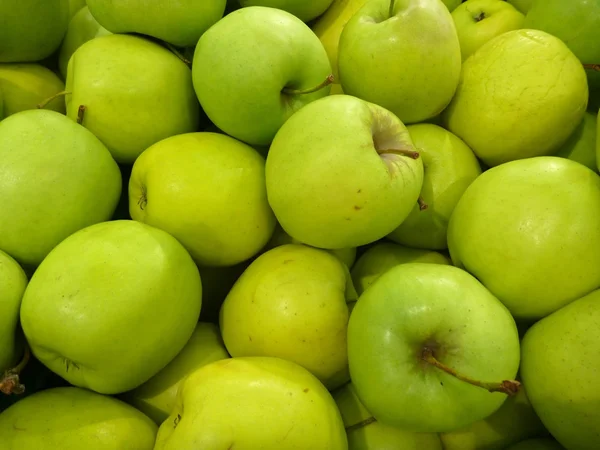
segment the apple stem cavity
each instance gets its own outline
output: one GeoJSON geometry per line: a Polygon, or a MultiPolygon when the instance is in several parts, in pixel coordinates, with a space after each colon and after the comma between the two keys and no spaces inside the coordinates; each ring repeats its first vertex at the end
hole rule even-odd
{"type": "Polygon", "coordinates": [[[584,68],[589,70],[596,71],[600,72],[600,64],[583,64],[583,66],[584,68]]]}
{"type": "Polygon", "coordinates": [[[378,152],[380,155],[385,154],[392,154],[404,156],[409,157],[413,159],[418,159],[420,155],[419,152],[411,150],[401,149],[386,149],[378,152]]]}
{"type": "Polygon", "coordinates": [[[58,98],[72,93],[68,91],[61,91],[57,93],[46,99],[39,104],[37,106],[38,109],[42,109],[46,107],[49,103],[58,98]]]}
{"type": "Polygon", "coordinates": [[[82,125],[85,113],[86,108],[85,105],[80,105],[78,109],[77,118],[77,123],[81,125],[82,125]]]}
{"type": "Polygon", "coordinates": [[[25,342],[24,355],[18,365],[13,368],[6,370],[0,380],[0,392],[1,392],[7,395],[16,394],[23,394],[25,391],[25,386],[20,383],[19,375],[26,366],[30,358],[30,351],[29,346],[25,342]]]}
{"type": "Polygon", "coordinates": [[[326,79],[318,85],[311,88],[305,89],[293,89],[285,87],[281,90],[284,94],[293,95],[301,95],[310,94],[318,91],[328,86],[334,82],[334,76],[335,75],[331,74],[326,77],[326,79]]]}
{"type": "Polygon", "coordinates": [[[355,424],[345,427],[346,432],[348,432],[362,428],[366,426],[375,422],[377,421],[374,417],[370,417],[368,418],[363,420],[355,424]]]}
{"type": "Polygon", "coordinates": [[[447,366],[436,359],[431,348],[425,348],[422,353],[422,359],[433,366],[462,381],[477,387],[483,388],[491,393],[496,392],[504,393],[509,396],[514,396],[519,392],[521,384],[519,381],[513,380],[505,380],[501,382],[491,382],[491,383],[474,380],[470,378],[458,373],[453,369],[447,366]]]}
{"type": "Polygon", "coordinates": [[[420,211],[424,211],[424,210],[428,209],[428,205],[420,195],[419,197],[417,200],[417,201],[420,211]]]}

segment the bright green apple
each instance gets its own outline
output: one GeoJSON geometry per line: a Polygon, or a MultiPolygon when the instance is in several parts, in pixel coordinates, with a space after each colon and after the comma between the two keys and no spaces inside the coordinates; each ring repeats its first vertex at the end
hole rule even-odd
{"type": "Polygon", "coordinates": [[[87,4],[92,14],[103,27],[114,33],[136,33],[154,37],[179,47],[187,47],[194,46],[205,31],[222,18],[225,10],[226,0],[180,0],[176,1],[166,0],[154,0],[150,2],[146,0],[128,0],[124,1],[102,0],[87,0],[87,4]]]}
{"type": "Polygon", "coordinates": [[[581,122],[574,132],[556,154],[556,156],[564,157],[580,163],[594,171],[598,171],[597,157],[596,153],[597,131],[597,114],[586,112],[581,122]]]}
{"type": "Polygon", "coordinates": [[[88,227],[73,234],[56,246],[34,273],[23,297],[20,314],[22,327],[34,355],[49,368],[73,385],[90,389],[103,394],[117,394],[136,388],[151,378],[179,353],[191,336],[198,320],[201,306],[201,282],[197,267],[185,249],[174,237],[159,229],[131,220],[105,222],[88,227]]]}
{"type": "Polygon", "coordinates": [[[320,99],[304,107],[292,116],[278,132],[269,150],[266,165],[266,177],[268,200],[280,224],[289,235],[301,242],[320,248],[339,249],[364,245],[378,240],[397,228],[408,215],[417,201],[423,182],[423,164],[403,123],[391,112],[379,106],[348,95],[335,95],[320,99]]]}
{"type": "Polygon", "coordinates": [[[507,306],[516,319],[540,319],[600,286],[600,245],[600,177],[590,169],[576,162],[563,158],[550,156],[526,159],[503,164],[485,172],[471,184],[459,201],[451,218],[448,233],[449,250],[454,264],[470,272],[507,306]]]}
{"type": "Polygon", "coordinates": [[[0,247],[23,265],[34,267],[38,265],[53,247],[77,230],[110,218],[118,202],[121,190],[121,178],[119,168],[104,145],[90,132],[57,112],[37,109],[17,113],[0,122],[0,201],[2,208],[0,215],[0,247]]]}
{"type": "Polygon", "coordinates": [[[33,62],[42,60],[49,56],[59,47],[67,28],[69,20],[69,0],[20,0],[16,1],[2,0],[0,4],[0,15],[1,19],[0,32],[0,63],[13,62],[33,62]]]}
{"type": "Polygon", "coordinates": [[[481,46],[491,39],[503,33],[522,28],[525,16],[509,3],[497,0],[470,0],[463,3],[452,11],[452,17],[454,21],[460,42],[462,59],[464,61],[481,46]]]}
{"type": "Polygon", "coordinates": [[[447,248],[447,227],[453,210],[465,190],[481,173],[481,167],[473,152],[461,139],[438,125],[430,124],[417,124],[406,127],[422,159],[424,167],[424,178],[420,196],[420,204],[414,204],[410,215],[387,237],[395,242],[411,247],[435,250],[443,250],[447,248]]]}
{"type": "Polygon", "coordinates": [[[230,266],[251,258],[263,248],[272,235],[276,221],[268,203],[265,182],[265,160],[254,149],[247,145],[223,134],[201,132],[176,135],[158,142],[143,152],[134,164],[129,185],[129,209],[132,218],[167,231],[183,244],[198,264],[212,266],[230,266]]]}
{"type": "Polygon", "coordinates": [[[344,28],[339,41],[338,68],[343,92],[379,105],[393,112],[405,123],[420,122],[437,115],[448,105],[456,89],[461,69],[460,44],[451,14],[440,0],[373,0],[367,2],[350,20],[344,28]]]}
{"type": "Polygon", "coordinates": [[[152,450],[157,432],[157,426],[147,417],[139,411],[120,400],[75,387],[60,387],[37,392],[21,400],[4,411],[0,415],[0,432],[3,450],[79,450],[83,448],[98,450],[152,450]]]}
{"type": "Polygon", "coordinates": [[[376,244],[364,252],[356,262],[351,271],[353,283],[358,295],[360,295],[382,275],[390,269],[398,265],[412,262],[442,264],[450,264],[450,259],[438,252],[428,250],[408,248],[394,243],[382,241],[376,244]]]}
{"type": "Polygon", "coordinates": [[[535,0],[505,0],[510,4],[511,4],[522,13],[526,15],[531,8],[535,0]]]}
{"type": "Polygon", "coordinates": [[[600,390],[598,390],[598,375],[600,367],[600,290],[596,290],[564,307],[533,325],[526,333],[522,343],[522,354],[521,373],[531,404],[550,433],[567,449],[586,450],[596,450],[600,441],[600,412],[598,408],[600,401],[600,390]]]}
{"type": "Polygon", "coordinates": [[[443,450],[439,436],[435,433],[418,433],[406,431],[377,422],[361,402],[351,382],[332,393],[334,398],[341,413],[348,437],[348,450],[376,450],[383,449],[422,450],[443,450]]]}
{"type": "Polygon", "coordinates": [[[191,72],[184,62],[163,46],[138,36],[114,34],[95,38],[81,45],[72,55],[67,67],[66,90],[71,93],[66,96],[67,115],[72,119],[80,121],[108,147],[117,162],[128,164],[133,163],[139,154],[154,143],[174,135],[196,131],[199,125],[199,106],[193,89],[191,72]],[[83,106],[83,118],[79,117],[83,106]]]}
{"type": "Polygon", "coordinates": [[[362,294],[352,312],[348,327],[348,355],[351,379],[362,402],[378,422],[410,431],[421,432],[440,432],[451,431],[487,417],[499,409],[508,396],[503,392],[487,392],[500,388],[501,383],[515,389],[514,379],[519,366],[519,339],[516,325],[508,310],[476,279],[465,271],[449,265],[417,263],[399,265],[387,271],[362,294]],[[462,377],[469,377],[470,383],[445,371],[453,371],[462,377]]]}
{"type": "Polygon", "coordinates": [[[64,98],[60,96],[46,103],[46,101],[64,91],[65,84],[56,74],[49,69],[39,64],[33,63],[6,63],[0,65],[0,88],[3,92],[4,102],[4,116],[7,117],[18,112],[31,109],[36,109],[39,105],[44,104],[44,108],[65,114],[65,103],[64,98]]]}
{"type": "Polygon", "coordinates": [[[274,357],[241,357],[213,362],[191,373],[182,384],[178,394],[178,403],[171,415],[159,428],[155,450],[179,450],[196,448],[209,449],[248,449],[279,450],[285,449],[344,450],[348,448],[344,426],[338,409],[329,392],[309,371],[292,362],[274,357]]]}
{"type": "Polygon", "coordinates": [[[199,269],[202,281],[202,308],[200,318],[203,321],[218,324],[220,308],[229,292],[237,280],[248,266],[252,260],[248,260],[236,265],[224,267],[204,266],[199,266],[199,269]]]}
{"type": "Polygon", "coordinates": [[[517,159],[553,154],[565,143],[582,119],[587,106],[588,94],[586,75],[581,63],[561,40],[543,31],[522,29],[507,32],[492,39],[482,46],[464,62],[458,90],[449,107],[444,113],[445,127],[462,139],[488,167],[517,159]]]}
{"type": "Polygon", "coordinates": [[[111,34],[111,33],[100,25],[91,14],[88,7],[86,6],[78,10],[70,21],[66,34],[60,48],[58,57],[59,71],[63,78],[66,79],[67,75],[68,62],[73,53],[82,45],[86,42],[96,37],[111,34]]]}
{"type": "Polygon", "coordinates": [[[303,0],[239,0],[241,7],[258,6],[277,8],[286,11],[294,15],[304,22],[310,21],[320,16],[329,8],[332,3],[332,0],[313,0],[309,1],[303,0]]]}
{"type": "Polygon", "coordinates": [[[346,335],[349,314],[346,302],[356,299],[354,290],[348,286],[350,281],[344,266],[337,258],[325,251],[298,244],[286,244],[267,251],[252,262],[237,281],[224,301],[220,314],[220,326],[223,339],[228,351],[233,357],[248,356],[266,356],[277,357],[292,361],[307,369],[329,388],[336,388],[348,381],[346,335]]]}
{"type": "Polygon", "coordinates": [[[218,327],[214,324],[203,322],[198,322],[193,334],[184,347],[172,361],[149,380],[137,388],[124,394],[123,400],[145,413],[159,425],[167,419],[176,404],[177,391],[184,378],[198,368],[218,360],[230,358],[223,343],[218,327]]]}
{"type": "Polygon", "coordinates": [[[72,19],[76,13],[84,7],[86,6],[86,0],[69,0],[69,17],[72,19]]]}
{"type": "MultiPolygon", "coordinates": [[[[505,450],[565,450],[556,440],[549,438],[539,438],[535,439],[529,439],[518,443],[506,448],[505,450]]],[[[575,447],[572,448],[575,449],[575,447]]]]}
{"type": "Polygon", "coordinates": [[[312,101],[328,95],[330,88],[323,83],[332,73],[327,54],[319,39],[305,23],[286,11],[267,7],[251,6],[234,11],[226,16],[200,38],[193,57],[197,63],[192,66],[194,87],[199,100],[206,114],[215,125],[228,134],[252,145],[269,145],[280,127],[293,113],[312,101]]]}

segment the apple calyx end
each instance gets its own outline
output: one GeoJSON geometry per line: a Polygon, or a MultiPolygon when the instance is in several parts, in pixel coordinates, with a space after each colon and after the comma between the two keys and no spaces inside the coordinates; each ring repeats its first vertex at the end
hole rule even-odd
{"type": "Polygon", "coordinates": [[[323,82],[318,85],[311,88],[305,89],[294,89],[286,87],[283,88],[282,91],[283,94],[292,95],[302,95],[314,93],[332,84],[335,79],[333,74],[329,74],[323,82]]]}
{"type": "Polygon", "coordinates": [[[387,149],[377,152],[381,155],[386,154],[394,154],[408,157],[416,160],[420,157],[420,153],[416,151],[403,149],[387,149]]]}
{"type": "Polygon", "coordinates": [[[593,70],[591,71],[596,71],[600,72],[600,64],[583,64],[584,69],[593,70]]]}
{"type": "Polygon", "coordinates": [[[25,393],[25,386],[21,384],[19,376],[20,374],[27,364],[30,358],[30,351],[29,346],[25,342],[24,354],[21,360],[16,367],[6,370],[0,379],[0,392],[6,395],[19,395],[25,393]]]}
{"type": "Polygon", "coordinates": [[[483,11],[481,12],[472,19],[474,19],[476,23],[481,21],[487,17],[483,11]]]}
{"type": "Polygon", "coordinates": [[[376,422],[375,418],[371,416],[372,417],[370,417],[352,425],[345,427],[345,429],[347,433],[364,427],[368,425],[376,422]]]}

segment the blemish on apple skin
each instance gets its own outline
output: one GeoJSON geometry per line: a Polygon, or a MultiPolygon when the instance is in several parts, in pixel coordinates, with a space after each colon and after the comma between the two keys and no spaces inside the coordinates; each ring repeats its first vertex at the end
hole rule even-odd
{"type": "Polygon", "coordinates": [[[287,264],[294,261],[293,259],[287,259],[283,261],[283,264],[287,264]]]}
{"type": "Polygon", "coordinates": [[[309,388],[304,388],[303,391],[304,393],[308,393],[309,392],[309,388]]]}
{"type": "Polygon", "coordinates": [[[355,205],[354,208],[354,210],[358,211],[362,209],[362,207],[355,205]]]}
{"type": "Polygon", "coordinates": [[[248,336],[250,342],[252,342],[252,340],[251,336],[248,336]]]}
{"type": "Polygon", "coordinates": [[[177,414],[177,415],[173,422],[173,428],[176,428],[178,425],[181,419],[181,415],[179,414],[177,414]]]}
{"type": "Polygon", "coordinates": [[[357,192],[357,194],[360,194],[362,191],[362,189],[358,189],[357,192]]]}

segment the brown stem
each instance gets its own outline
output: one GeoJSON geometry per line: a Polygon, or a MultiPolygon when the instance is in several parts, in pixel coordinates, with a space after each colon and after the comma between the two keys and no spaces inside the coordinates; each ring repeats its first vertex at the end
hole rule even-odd
{"type": "Polygon", "coordinates": [[[345,428],[346,432],[348,432],[359,429],[377,421],[374,417],[370,417],[357,423],[349,426],[345,428]]]}
{"type": "Polygon", "coordinates": [[[334,82],[334,78],[333,74],[329,74],[325,80],[318,85],[314,87],[306,89],[293,89],[286,87],[283,88],[282,91],[284,94],[293,95],[301,95],[313,93],[318,91],[328,86],[334,82]]]}
{"type": "Polygon", "coordinates": [[[78,109],[77,118],[77,123],[82,125],[83,121],[86,108],[85,105],[80,105],[78,109]]]}
{"type": "Polygon", "coordinates": [[[484,12],[481,12],[480,14],[474,17],[474,19],[476,22],[480,22],[481,21],[486,17],[484,12]]]}
{"type": "Polygon", "coordinates": [[[66,91],[61,91],[57,93],[46,99],[39,104],[37,106],[38,109],[42,109],[48,105],[51,102],[59,97],[61,97],[70,94],[70,92],[66,91]]]}
{"type": "Polygon", "coordinates": [[[378,151],[379,154],[393,154],[410,157],[410,158],[414,159],[418,159],[420,155],[419,152],[410,150],[400,149],[385,149],[387,150],[378,151]]]}
{"type": "Polygon", "coordinates": [[[417,202],[421,211],[428,209],[428,205],[420,195],[417,201],[417,202]]]}
{"type": "Polygon", "coordinates": [[[510,396],[516,395],[520,389],[521,383],[515,380],[505,380],[501,382],[491,382],[491,383],[474,380],[458,373],[453,369],[438,361],[433,354],[433,349],[425,348],[422,354],[422,359],[426,362],[464,382],[487,390],[490,392],[500,392],[510,396]]]}
{"type": "Polygon", "coordinates": [[[23,394],[25,391],[25,386],[20,383],[19,375],[26,366],[30,358],[30,350],[28,344],[25,342],[24,354],[18,365],[13,368],[6,370],[0,380],[0,392],[1,392],[7,395],[16,394],[23,394]]]}
{"type": "Polygon", "coordinates": [[[583,66],[586,70],[587,69],[600,72],[600,64],[583,64],[583,66]]]}
{"type": "Polygon", "coordinates": [[[165,46],[183,62],[187,65],[191,67],[192,62],[185,58],[181,52],[175,48],[176,47],[171,44],[166,42],[164,42],[165,46]]]}

